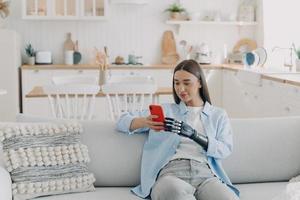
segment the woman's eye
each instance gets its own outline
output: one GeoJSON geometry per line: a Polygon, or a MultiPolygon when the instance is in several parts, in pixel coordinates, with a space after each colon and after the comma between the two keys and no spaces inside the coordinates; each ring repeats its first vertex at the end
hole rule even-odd
{"type": "Polygon", "coordinates": [[[175,85],[179,85],[179,83],[177,82],[175,82],[175,85]]]}

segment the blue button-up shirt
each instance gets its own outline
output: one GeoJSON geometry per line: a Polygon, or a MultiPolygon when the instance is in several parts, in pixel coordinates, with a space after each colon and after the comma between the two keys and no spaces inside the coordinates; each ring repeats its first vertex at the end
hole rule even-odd
{"type": "MultiPolygon", "coordinates": [[[[148,109],[140,112],[124,113],[117,122],[117,130],[130,134],[137,133],[149,133],[148,138],[144,144],[141,167],[141,177],[140,184],[131,190],[140,197],[144,198],[148,197],[155,182],[159,172],[168,162],[175,153],[178,146],[181,140],[179,135],[172,133],[163,131],[157,132],[148,128],[141,128],[131,132],[130,127],[132,120],[137,117],[145,117],[151,114],[148,109]]],[[[234,187],[223,169],[220,161],[231,154],[233,145],[232,132],[228,116],[223,109],[213,106],[206,102],[200,115],[205,133],[207,135],[209,142],[206,154],[208,158],[208,164],[216,176],[225,183],[239,196],[239,191],[234,187]]],[[[180,104],[163,104],[162,106],[164,111],[165,117],[169,117],[186,122],[187,114],[189,112],[185,103],[181,102],[180,104]]]]}

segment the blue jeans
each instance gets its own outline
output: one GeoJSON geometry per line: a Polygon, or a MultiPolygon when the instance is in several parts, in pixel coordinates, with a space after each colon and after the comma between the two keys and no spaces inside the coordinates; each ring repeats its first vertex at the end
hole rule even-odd
{"type": "Polygon", "coordinates": [[[217,178],[213,173],[209,167],[207,163],[202,163],[194,160],[184,159],[177,159],[169,162],[160,172],[156,181],[156,182],[152,188],[151,197],[152,200],[237,200],[239,199],[234,192],[217,178]]]}

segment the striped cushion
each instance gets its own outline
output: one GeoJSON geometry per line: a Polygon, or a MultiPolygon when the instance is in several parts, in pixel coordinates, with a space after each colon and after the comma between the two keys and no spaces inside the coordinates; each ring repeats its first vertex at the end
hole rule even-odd
{"type": "Polygon", "coordinates": [[[69,193],[76,192],[91,191],[95,190],[93,184],[95,181],[93,174],[89,173],[87,168],[87,164],[90,160],[87,147],[80,142],[80,134],[83,130],[81,124],[74,122],[67,123],[0,123],[0,142],[2,143],[5,166],[10,174],[13,182],[13,192],[14,200],[18,200],[29,199],[40,196],[69,193]]]}

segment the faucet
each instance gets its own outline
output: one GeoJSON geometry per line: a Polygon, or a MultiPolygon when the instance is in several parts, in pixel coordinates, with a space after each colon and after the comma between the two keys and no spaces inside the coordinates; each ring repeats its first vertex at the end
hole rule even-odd
{"type": "Polygon", "coordinates": [[[291,47],[282,47],[276,46],[272,48],[272,52],[276,51],[277,50],[288,50],[289,52],[289,60],[287,63],[285,57],[284,59],[284,67],[288,67],[290,72],[291,70],[292,72],[293,64],[293,57],[292,59],[293,52],[293,48],[291,47]]]}

